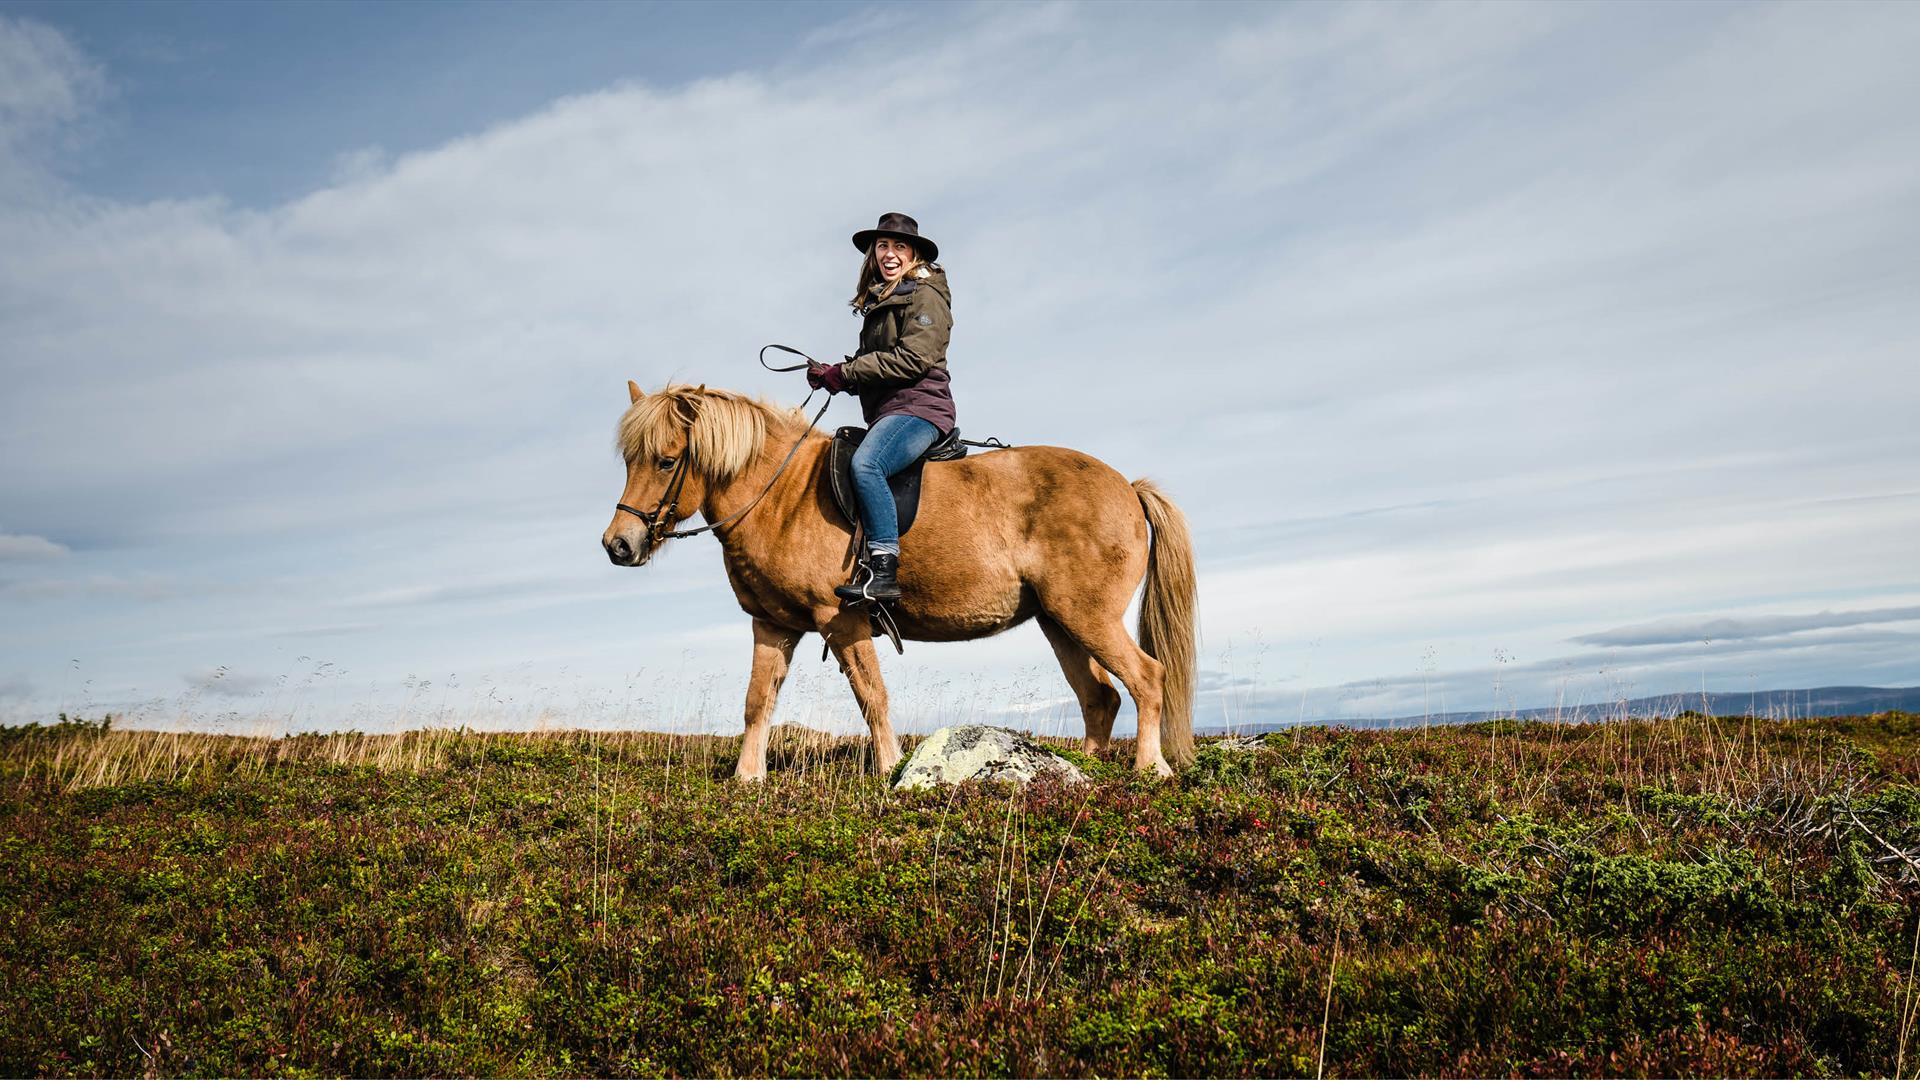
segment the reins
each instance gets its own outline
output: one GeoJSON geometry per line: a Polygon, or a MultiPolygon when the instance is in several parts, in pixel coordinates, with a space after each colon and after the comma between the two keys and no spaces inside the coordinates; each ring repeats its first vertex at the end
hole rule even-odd
{"type": "MultiPolygon", "coordinates": [[[[751,511],[772,488],[831,404],[830,395],[789,450],[770,479],[746,506],[721,520],[691,530],[670,530],[672,520],[678,516],[678,502],[693,455],[691,438],[659,500],[651,512],[642,511],[622,503],[616,503],[616,509],[636,516],[647,526],[650,548],[668,540],[696,536],[734,523],[751,511]],[[669,531],[661,531],[663,523],[669,526],[669,531]]],[[[759,363],[767,370],[778,373],[800,370],[818,362],[801,351],[783,345],[769,344],[760,350],[759,363]],[[804,363],[783,367],[773,367],[767,364],[764,353],[770,349],[777,349],[803,358],[804,363]]],[[[817,391],[812,389],[795,412],[803,412],[817,391]]]]}
{"type": "MultiPolygon", "coordinates": [[[[691,439],[678,462],[663,494],[652,511],[643,511],[622,503],[616,503],[616,510],[632,514],[646,524],[650,548],[666,540],[692,537],[735,523],[753,509],[772,488],[831,404],[832,397],[829,393],[827,400],[815,414],[766,484],[744,507],[721,520],[691,530],[671,530],[672,519],[678,518],[678,502],[693,455],[691,439]],[[669,531],[662,531],[663,522],[669,531]]],[[[801,370],[818,364],[813,358],[797,349],[778,344],[767,344],[758,353],[759,364],[769,372],[783,373],[801,370]],[[765,354],[769,350],[777,350],[801,357],[802,363],[780,367],[768,365],[765,354]]],[[[1004,449],[1009,445],[996,438],[978,441],[962,439],[960,443],[978,447],[1004,449]]],[[[803,412],[818,390],[812,390],[794,412],[803,412]]]]}
{"type": "MultiPolygon", "coordinates": [[[[762,367],[772,372],[781,373],[796,371],[818,363],[811,357],[797,349],[778,344],[770,344],[763,347],[759,353],[759,361],[762,367]],[[772,367],[766,363],[765,354],[769,349],[775,349],[804,358],[804,363],[780,367],[772,367]]],[[[813,396],[810,392],[809,399],[813,396]]]]}

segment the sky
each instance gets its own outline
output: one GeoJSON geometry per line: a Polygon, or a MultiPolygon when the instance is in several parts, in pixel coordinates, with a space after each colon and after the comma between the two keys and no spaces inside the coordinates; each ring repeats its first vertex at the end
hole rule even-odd
{"type": "MultiPolygon", "coordinates": [[[[1020,5],[0,4],[0,720],[117,713],[125,724],[251,731],[436,725],[738,729],[751,640],[708,537],[677,542],[645,569],[611,567],[598,546],[624,475],[612,438],[626,383],[704,382],[798,404],[806,388],[753,363],[767,341],[831,357],[854,347],[852,232],[900,209],[939,242],[956,298],[950,367],[965,433],[1076,447],[1166,488],[1191,519],[1200,569],[1201,726],[1603,702],[1657,693],[1920,683],[1920,303],[1920,7],[1894,4],[1020,5]]],[[[909,731],[975,717],[1077,735],[1078,716],[1043,638],[1030,626],[984,641],[883,651],[898,723],[909,731]]],[[[807,638],[778,718],[848,732],[861,728],[850,691],[807,638]]]]}

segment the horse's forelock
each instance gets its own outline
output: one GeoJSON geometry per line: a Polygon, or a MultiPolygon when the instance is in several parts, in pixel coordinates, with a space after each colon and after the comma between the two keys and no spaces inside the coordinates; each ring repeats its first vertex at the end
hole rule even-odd
{"type": "Polygon", "coordinates": [[[733,392],[703,387],[670,386],[658,393],[641,397],[628,408],[619,425],[618,444],[627,461],[658,456],[684,436],[693,450],[694,468],[707,480],[724,483],[741,473],[759,453],[769,428],[781,427],[795,419],[793,412],[733,392]]]}

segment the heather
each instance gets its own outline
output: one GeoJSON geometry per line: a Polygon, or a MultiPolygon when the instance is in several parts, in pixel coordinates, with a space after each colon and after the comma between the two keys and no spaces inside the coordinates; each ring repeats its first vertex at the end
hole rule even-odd
{"type": "Polygon", "coordinates": [[[1579,725],[1508,721],[1397,732],[1307,728],[1250,740],[1203,739],[1198,764],[1170,782],[1134,775],[1126,742],[1097,757],[1068,751],[1094,782],[896,792],[868,769],[864,741],[781,729],[762,785],[729,779],[738,739],[635,733],[325,735],[272,740],[130,731],[83,723],[0,730],[0,1074],[636,1075],[833,1074],[1075,1075],[1726,1074],[1912,1075],[1920,860],[1920,716],[1784,720],[1692,716],[1579,725]]]}

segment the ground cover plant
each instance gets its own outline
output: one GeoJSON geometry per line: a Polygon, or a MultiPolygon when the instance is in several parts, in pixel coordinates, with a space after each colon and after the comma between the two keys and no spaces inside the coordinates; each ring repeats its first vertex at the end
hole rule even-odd
{"type": "Polygon", "coordinates": [[[1915,1075],[1920,826],[1920,717],[1890,713],[1863,719],[1776,721],[1693,716],[1587,725],[1502,722],[1420,731],[1299,730],[1252,740],[1204,740],[1197,765],[1171,782],[1135,776],[1129,746],[1081,762],[1095,782],[896,793],[866,770],[864,742],[782,729],[763,785],[729,780],[738,740],[634,733],[331,735],[269,740],[114,730],[86,723],[0,731],[0,1074],[958,1074],[1839,1074],[1915,1075]]]}

